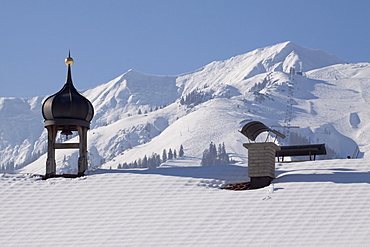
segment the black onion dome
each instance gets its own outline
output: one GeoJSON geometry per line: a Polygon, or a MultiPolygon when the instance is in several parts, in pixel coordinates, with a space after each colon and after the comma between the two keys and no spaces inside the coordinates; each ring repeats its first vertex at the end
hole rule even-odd
{"type": "Polygon", "coordinates": [[[64,86],[60,91],[53,95],[48,97],[44,102],[42,108],[42,113],[45,120],[45,126],[52,125],[78,125],[88,127],[90,126],[90,121],[92,120],[94,113],[93,107],[90,101],[83,96],[77,91],[73,85],[72,81],[71,72],[71,65],[74,61],[69,57],[69,63],[66,62],[68,66],[67,80],[64,86]]]}

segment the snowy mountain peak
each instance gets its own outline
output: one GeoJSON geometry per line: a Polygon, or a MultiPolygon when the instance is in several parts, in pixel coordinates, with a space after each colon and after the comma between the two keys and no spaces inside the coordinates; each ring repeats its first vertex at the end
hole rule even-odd
{"type": "Polygon", "coordinates": [[[315,50],[308,48],[303,47],[296,44],[290,41],[282,43],[252,51],[253,57],[257,56],[256,67],[261,69],[252,72],[254,73],[251,74],[260,73],[264,70],[264,72],[281,71],[289,73],[291,67],[295,68],[298,71],[306,71],[331,65],[340,63],[344,63],[345,61],[330,54],[324,51],[320,50],[315,50]]]}
{"type": "Polygon", "coordinates": [[[311,49],[300,46],[290,41],[286,41],[275,45],[257,49],[253,51],[240,55],[235,56],[223,61],[215,61],[205,66],[200,70],[179,77],[178,82],[184,89],[184,94],[188,94],[199,88],[206,88],[215,90],[224,89],[225,85],[240,86],[245,83],[246,80],[262,74],[277,71],[289,73],[291,68],[295,68],[296,71],[306,71],[345,62],[341,59],[334,56],[324,51],[311,49]]]}
{"type": "Polygon", "coordinates": [[[312,50],[312,49],[304,47],[295,43],[292,41],[284,41],[286,42],[282,42],[268,47],[276,47],[276,48],[281,50],[286,49],[291,50],[295,50],[299,51],[297,50],[307,49],[312,50]]]}

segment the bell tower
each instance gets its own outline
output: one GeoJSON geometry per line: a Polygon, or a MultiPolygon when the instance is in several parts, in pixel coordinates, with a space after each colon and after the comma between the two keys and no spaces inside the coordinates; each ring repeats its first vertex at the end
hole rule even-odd
{"type": "Polygon", "coordinates": [[[58,92],[48,97],[44,102],[42,106],[42,112],[44,119],[44,125],[48,132],[48,151],[46,163],[46,170],[45,179],[50,178],[57,175],[56,174],[55,149],[79,149],[78,168],[78,172],[77,176],[83,176],[88,167],[87,158],[87,131],[90,127],[90,123],[94,114],[94,110],[91,102],[79,93],[75,88],[72,81],[71,68],[74,62],[70,55],[64,60],[68,68],[66,81],[63,88],[58,92]],[[56,136],[58,131],[59,131],[68,138],[68,135],[72,135],[72,131],[77,131],[79,136],[79,143],[56,143],[56,136]]]}

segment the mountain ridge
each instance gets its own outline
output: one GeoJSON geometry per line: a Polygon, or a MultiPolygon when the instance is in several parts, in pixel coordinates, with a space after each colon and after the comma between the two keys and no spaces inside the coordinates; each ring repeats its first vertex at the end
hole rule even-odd
{"type": "MultiPolygon", "coordinates": [[[[308,69],[318,69],[346,62],[323,51],[301,47],[292,42],[284,42],[273,46],[262,48],[221,61],[214,61],[195,71],[174,76],[162,75],[150,75],[134,70],[130,70],[108,82],[84,91],[83,93],[93,104],[96,112],[89,133],[90,146],[93,166],[98,167],[107,162],[113,162],[115,154],[122,161],[123,154],[131,160],[139,158],[139,154],[133,155],[131,149],[145,147],[145,152],[158,151],[154,146],[148,148],[152,141],[162,148],[158,143],[168,143],[168,148],[178,148],[179,144],[198,144],[193,148],[188,146],[184,149],[193,157],[199,157],[209,141],[218,142],[226,140],[231,154],[240,162],[245,162],[246,155],[239,141],[232,144],[232,140],[242,140],[237,131],[240,122],[249,118],[258,119],[272,125],[283,124],[287,97],[286,90],[290,87],[289,74],[290,68],[301,64],[308,69]],[[223,124],[225,128],[214,125],[207,127],[210,122],[204,116],[223,124]],[[104,137],[107,132],[102,130],[106,126],[113,131],[104,137]],[[184,134],[187,129],[190,133],[185,139],[184,134]],[[217,116],[217,111],[225,112],[221,116],[217,116]],[[216,135],[212,132],[219,132],[223,134],[216,135]],[[268,116],[278,113],[274,118],[268,116]],[[176,138],[170,136],[177,132],[176,138]],[[195,114],[198,110],[204,114],[195,114]],[[231,109],[223,107],[227,104],[231,109]],[[93,133],[101,138],[95,138],[93,133]]],[[[46,133],[43,129],[41,113],[34,125],[36,139],[32,139],[24,133],[19,135],[30,143],[17,142],[10,145],[6,138],[0,139],[2,147],[1,153],[3,165],[11,165],[23,167],[46,151],[46,133]],[[15,159],[13,153],[23,157],[23,163],[15,159]]],[[[311,95],[319,81],[296,75],[297,80],[306,82],[305,91],[300,90],[300,95],[311,95]]],[[[68,160],[59,164],[60,168],[68,166],[73,160],[70,152],[61,151],[57,159],[68,160]]],[[[37,108],[41,109],[42,97],[35,97],[32,104],[33,111],[37,116],[37,108]]],[[[314,113],[314,98],[305,98],[312,104],[311,109],[314,113]]],[[[44,157],[34,161],[41,166],[44,157]]],[[[3,116],[11,112],[9,111],[0,111],[3,116]]],[[[27,120],[17,124],[27,126],[27,120]]],[[[26,109],[22,109],[22,114],[29,114],[26,109]]],[[[2,121],[3,126],[10,124],[2,121]]],[[[1,131],[8,130],[3,127],[1,131]]]]}

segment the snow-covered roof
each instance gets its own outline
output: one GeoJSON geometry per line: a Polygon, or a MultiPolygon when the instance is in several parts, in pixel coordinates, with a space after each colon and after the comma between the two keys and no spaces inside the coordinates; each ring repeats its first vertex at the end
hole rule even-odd
{"type": "Polygon", "coordinates": [[[75,179],[57,178],[46,180],[23,174],[0,174],[0,246],[7,246],[367,246],[370,241],[370,191],[369,160],[363,159],[350,160],[333,160],[276,164],[277,177],[270,186],[256,190],[232,191],[219,189],[226,183],[247,181],[248,167],[239,165],[225,165],[205,167],[176,167],[176,161],[172,163],[173,167],[152,169],[110,170],[98,170],[84,177],[75,179]]]}

